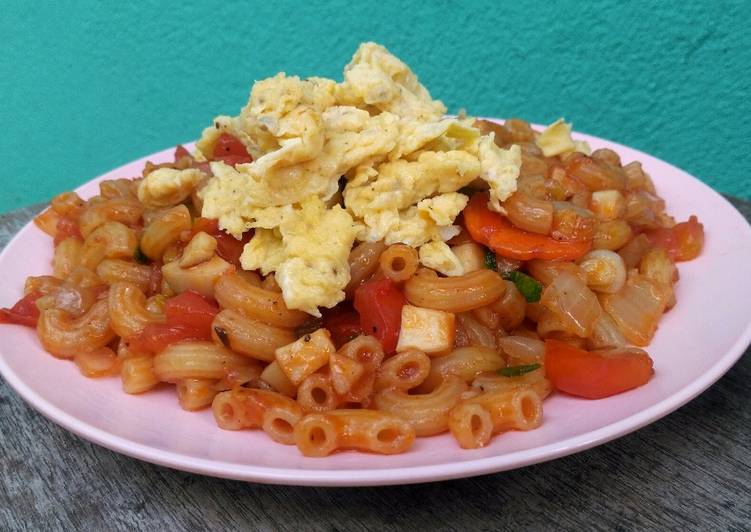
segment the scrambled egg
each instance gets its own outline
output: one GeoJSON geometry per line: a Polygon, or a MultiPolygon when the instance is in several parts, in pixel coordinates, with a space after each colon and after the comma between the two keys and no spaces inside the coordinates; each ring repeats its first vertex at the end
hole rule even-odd
{"type": "Polygon", "coordinates": [[[425,87],[420,84],[417,77],[406,64],[388,52],[385,47],[372,43],[364,43],[359,48],[348,65],[344,69],[344,82],[336,87],[336,99],[343,104],[364,108],[373,107],[382,112],[389,112],[406,119],[421,122],[428,122],[440,119],[445,114],[446,109],[442,102],[433,100],[425,87]]]}
{"type": "Polygon", "coordinates": [[[286,302],[293,308],[301,309],[311,314],[319,316],[318,305],[331,308],[344,299],[344,288],[350,279],[348,258],[354,239],[355,233],[351,217],[339,204],[328,210],[320,199],[314,197],[303,202],[302,209],[284,220],[280,228],[286,257],[276,270],[276,279],[282,289],[286,302]]]}
{"type": "Polygon", "coordinates": [[[445,242],[460,232],[454,221],[469,199],[458,190],[479,179],[486,182],[490,192],[490,208],[496,209],[515,191],[522,155],[517,145],[504,150],[495,144],[493,134],[483,136],[470,119],[444,117],[447,108],[439,101],[433,99],[409,67],[378,44],[363,43],[344,70],[343,83],[321,78],[302,79],[282,73],[254,84],[249,101],[237,117],[219,116],[197,142],[197,159],[209,159],[219,136],[226,131],[241,141],[255,160],[233,166],[218,161],[210,164],[214,176],[202,190],[203,216],[219,219],[220,227],[237,237],[253,227],[255,234],[245,248],[241,262],[246,269],[274,272],[288,307],[320,316],[319,307],[332,307],[344,299],[344,288],[349,280],[348,256],[354,241],[384,241],[388,244],[404,243],[419,249],[421,263],[446,275],[462,275],[463,267],[445,242]]]}
{"type": "Polygon", "coordinates": [[[465,273],[464,268],[459,259],[445,242],[435,241],[423,245],[419,250],[419,258],[421,263],[426,266],[442,273],[448,276],[459,276],[465,273]]]}
{"type": "Polygon", "coordinates": [[[561,118],[547,127],[544,131],[537,136],[535,142],[542,151],[544,156],[551,157],[573,151],[577,151],[589,156],[591,153],[591,149],[586,141],[574,141],[571,135],[572,126],[561,118]]]}
{"type": "Polygon", "coordinates": [[[182,170],[167,168],[158,168],[147,175],[140,183],[137,190],[138,199],[146,206],[150,208],[159,208],[168,207],[181,202],[190,196],[197,183],[205,176],[201,171],[193,168],[182,170]]]}

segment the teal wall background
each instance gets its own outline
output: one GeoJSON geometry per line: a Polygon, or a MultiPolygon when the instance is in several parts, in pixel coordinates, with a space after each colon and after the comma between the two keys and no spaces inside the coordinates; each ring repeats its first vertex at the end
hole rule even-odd
{"type": "Polygon", "coordinates": [[[454,111],[462,107],[477,115],[516,116],[543,123],[564,115],[579,130],[628,144],[676,164],[725,193],[751,198],[751,103],[748,96],[751,85],[751,1],[697,2],[670,1],[637,3],[609,0],[588,4],[575,0],[554,2],[452,1],[421,2],[332,0],[328,2],[254,2],[185,0],[168,7],[166,2],[37,2],[6,0],[2,4],[0,70],[0,158],[2,162],[0,212],[45,199],[130,160],[196,137],[217,113],[235,114],[245,104],[252,81],[280,72],[340,78],[342,68],[361,41],[374,40],[383,44],[413,67],[433,95],[454,111]]]}

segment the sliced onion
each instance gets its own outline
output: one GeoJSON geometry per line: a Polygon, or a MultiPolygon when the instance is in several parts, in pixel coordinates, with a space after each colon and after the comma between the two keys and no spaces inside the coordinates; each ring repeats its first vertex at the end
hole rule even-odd
{"type": "Polygon", "coordinates": [[[652,245],[648,238],[645,234],[641,234],[634,238],[618,251],[619,254],[622,258],[627,269],[629,270],[638,266],[642,258],[652,245]]]}
{"type": "Polygon", "coordinates": [[[603,313],[594,325],[592,333],[587,339],[586,345],[588,349],[599,349],[615,347],[622,347],[627,344],[626,340],[618,327],[612,318],[607,313],[603,313]]]}
{"type": "Polygon", "coordinates": [[[537,363],[543,362],[544,354],[544,344],[541,340],[520,336],[509,336],[498,339],[499,346],[503,351],[507,357],[509,365],[517,365],[537,363]]]}
{"type": "Polygon", "coordinates": [[[631,224],[639,228],[646,229],[654,229],[662,227],[662,215],[665,209],[665,204],[664,200],[649,192],[642,190],[628,193],[626,197],[626,207],[624,219],[631,224]]]}
{"type": "Polygon", "coordinates": [[[665,299],[666,295],[656,282],[638,273],[632,272],[622,290],[615,294],[605,294],[600,297],[603,308],[613,319],[627,340],[635,345],[644,346],[650,343],[667,303],[665,299]]]}
{"type": "MultiPolygon", "coordinates": [[[[565,322],[555,313],[545,307],[542,307],[542,311],[539,316],[537,322],[537,335],[540,338],[545,339],[553,337],[567,336],[571,336],[569,329],[565,322]]],[[[516,330],[514,335],[520,335],[516,330]]]]}
{"type": "Polygon", "coordinates": [[[565,324],[567,331],[577,336],[584,338],[590,335],[595,323],[602,314],[602,309],[596,296],[580,278],[567,272],[561,272],[542,294],[541,304],[554,313],[565,324]]]}
{"type": "Polygon", "coordinates": [[[557,276],[563,272],[567,272],[586,282],[587,274],[576,264],[571,262],[553,261],[547,261],[535,259],[530,261],[526,264],[526,268],[529,274],[544,285],[548,285],[552,283],[557,276]]]}
{"type": "Polygon", "coordinates": [[[483,325],[469,312],[456,314],[457,323],[460,323],[466,337],[466,345],[490,348],[496,350],[496,337],[492,330],[483,325]]]}
{"type": "Polygon", "coordinates": [[[665,296],[666,305],[666,309],[672,308],[676,302],[674,284],[678,279],[678,271],[665,250],[661,248],[653,248],[646,253],[642,258],[639,265],[639,273],[658,283],[665,296]]]}

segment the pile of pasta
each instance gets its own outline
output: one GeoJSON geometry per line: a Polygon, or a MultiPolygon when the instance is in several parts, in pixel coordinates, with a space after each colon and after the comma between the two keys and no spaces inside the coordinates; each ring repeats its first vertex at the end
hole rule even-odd
{"type": "Polygon", "coordinates": [[[522,147],[523,162],[515,194],[504,203],[502,215],[489,210],[484,190],[465,190],[472,197],[463,214],[461,234],[448,241],[465,274],[448,278],[420,265],[417,250],[405,244],[359,243],[351,250],[347,299],[318,318],[286,306],[274,276],[239,268],[239,256],[250,235],[239,241],[219,230],[216,220],[200,218],[201,201],[197,194],[206,179],[188,180],[156,206],[139,200],[139,183],[158,168],[209,170],[179,146],[173,163],[147,164],[141,177],[100,182],[100,195],[84,200],[72,191],[56,197],[35,223],[55,240],[52,274],[27,278],[24,299],[0,313],[0,321],[35,326],[43,347],[56,357],[73,360],[87,377],[120,376],[124,392],[138,395],[165,383],[174,385],[180,405],[187,410],[211,408],[219,428],[230,430],[261,428],[276,442],[297,446],[305,456],[325,456],[342,448],[388,454],[405,452],[416,438],[450,431],[462,448],[481,448],[500,432],[535,429],[542,423],[543,401],[554,389],[587,398],[605,397],[644,384],[652,375],[652,360],[639,346],[648,345],[664,312],[675,304],[676,262],[697,256],[704,236],[696,219],[678,225],[668,216],[650,178],[636,162],[623,166],[616,152],[602,148],[588,156],[577,151],[547,158],[533,141],[536,134],[524,120],[508,120],[505,125],[477,121],[501,145],[517,144],[522,147]]]}

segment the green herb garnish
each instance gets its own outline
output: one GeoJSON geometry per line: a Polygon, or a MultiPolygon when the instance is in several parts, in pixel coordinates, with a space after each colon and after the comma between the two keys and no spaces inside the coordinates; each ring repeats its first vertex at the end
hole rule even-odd
{"type": "Polygon", "coordinates": [[[542,291],[542,284],[531,276],[519,271],[512,271],[505,275],[504,278],[513,282],[519,291],[525,298],[527,302],[538,302],[540,299],[542,291]]]}
{"type": "Polygon", "coordinates": [[[133,256],[134,256],[135,261],[139,263],[140,264],[147,264],[149,263],[149,259],[143,252],[140,247],[141,246],[138,246],[135,251],[133,256]]]}
{"type": "Polygon", "coordinates": [[[538,369],[542,366],[538,363],[534,363],[534,364],[511,366],[503,368],[497,371],[499,372],[497,373],[505,377],[515,377],[522,376],[538,369]]]}
{"type": "Polygon", "coordinates": [[[485,250],[484,261],[485,267],[494,271],[498,270],[497,269],[497,261],[495,253],[490,250],[486,248],[485,250]]]}

